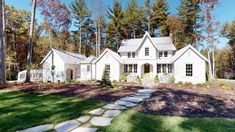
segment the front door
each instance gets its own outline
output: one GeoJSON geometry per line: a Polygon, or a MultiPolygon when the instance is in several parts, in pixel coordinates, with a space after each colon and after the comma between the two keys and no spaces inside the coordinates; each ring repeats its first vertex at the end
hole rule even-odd
{"type": "Polygon", "coordinates": [[[145,64],[144,67],[144,74],[149,73],[150,73],[150,64],[145,64]]]}

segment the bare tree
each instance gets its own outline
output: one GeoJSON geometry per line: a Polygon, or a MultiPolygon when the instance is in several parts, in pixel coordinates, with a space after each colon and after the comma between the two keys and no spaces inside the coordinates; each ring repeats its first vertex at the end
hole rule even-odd
{"type": "Polygon", "coordinates": [[[30,82],[30,74],[32,59],[32,55],[33,41],[33,37],[34,25],[35,21],[36,5],[36,0],[33,0],[32,5],[31,19],[30,28],[29,41],[28,48],[27,63],[27,69],[26,78],[25,82],[30,82]]]}
{"type": "Polygon", "coordinates": [[[6,37],[5,32],[5,17],[4,4],[4,0],[0,0],[0,84],[5,84],[6,82],[5,64],[5,54],[6,42],[5,35],[6,37]]]}

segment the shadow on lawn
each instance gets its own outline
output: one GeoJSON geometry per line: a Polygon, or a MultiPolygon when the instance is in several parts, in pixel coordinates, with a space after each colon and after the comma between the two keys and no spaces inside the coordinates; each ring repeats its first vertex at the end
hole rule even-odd
{"type": "Polygon", "coordinates": [[[57,123],[68,120],[77,118],[81,115],[87,114],[91,110],[99,107],[105,104],[101,102],[97,102],[85,99],[81,99],[69,97],[53,96],[43,95],[27,94],[20,92],[4,92],[0,94],[0,131],[13,131],[27,128],[42,124],[53,123],[57,123]]]}
{"type": "Polygon", "coordinates": [[[156,115],[168,115],[175,116],[196,117],[220,117],[235,118],[235,100],[231,99],[226,99],[224,98],[218,99],[210,95],[195,93],[189,92],[187,91],[170,89],[164,88],[166,89],[157,89],[150,98],[134,109],[136,109],[143,112],[156,115]]]}

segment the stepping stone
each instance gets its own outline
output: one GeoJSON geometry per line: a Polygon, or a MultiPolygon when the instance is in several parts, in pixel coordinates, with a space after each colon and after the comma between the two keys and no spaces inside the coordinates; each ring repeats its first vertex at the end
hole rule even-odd
{"type": "Polygon", "coordinates": [[[81,127],[77,128],[71,131],[72,132],[96,132],[97,130],[97,128],[81,127]]]}
{"type": "Polygon", "coordinates": [[[139,103],[139,102],[143,101],[143,98],[133,97],[125,97],[120,100],[122,101],[127,101],[135,103],[139,103]]]}
{"type": "Polygon", "coordinates": [[[144,94],[150,94],[156,91],[152,90],[153,89],[142,89],[137,91],[139,92],[137,93],[144,94]]]}
{"type": "Polygon", "coordinates": [[[87,116],[89,115],[85,116],[82,116],[77,119],[77,121],[82,122],[80,123],[84,123],[88,121],[91,117],[92,116],[87,116]]]}
{"type": "Polygon", "coordinates": [[[110,125],[113,118],[101,117],[94,117],[89,121],[95,126],[104,126],[102,127],[106,126],[109,126],[110,125]]]}
{"type": "Polygon", "coordinates": [[[101,108],[97,108],[99,109],[95,109],[89,112],[90,114],[95,115],[99,115],[103,114],[105,110],[101,108]]]}
{"type": "Polygon", "coordinates": [[[136,104],[131,102],[118,100],[118,101],[115,102],[115,104],[116,104],[128,107],[132,107],[138,105],[136,104]]]}
{"type": "Polygon", "coordinates": [[[118,105],[119,104],[108,104],[103,107],[103,108],[107,109],[118,110],[126,109],[126,107],[118,105]]]}
{"type": "Polygon", "coordinates": [[[105,112],[103,116],[106,117],[114,117],[118,116],[121,112],[120,110],[109,110],[105,112]]]}
{"type": "Polygon", "coordinates": [[[149,93],[137,93],[134,95],[139,96],[151,96],[151,94],[149,93]]]}
{"type": "Polygon", "coordinates": [[[42,125],[30,128],[24,130],[16,131],[19,132],[42,132],[47,131],[53,129],[53,126],[55,125],[49,124],[44,124],[46,125],[42,125]]]}
{"type": "Polygon", "coordinates": [[[65,132],[70,131],[75,128],[81,125],[80,124],[78,121],[74,120],[69,120],[71,121],[67,121],[59,124],[54,127],[54,129],[58,132],[65,132]]]}
{"type": "Polygon", "coordinates": [[[139,95],[133,95],[135,96],[131,96],[133,97],[145,99],[145,98],[149,98],[151,96],[139,95]]]}
{"type": "Polygon", "coordinates": [[[92,127],[92,124],[89,122],[86,123],[81,125],[80,127],[92,127]]]}

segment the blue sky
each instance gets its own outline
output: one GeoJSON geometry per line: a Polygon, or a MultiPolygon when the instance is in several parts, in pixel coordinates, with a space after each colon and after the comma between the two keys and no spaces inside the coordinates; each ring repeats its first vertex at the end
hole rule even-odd
{"type": "MultiPolygon", "coordinates": [[[[235,10],[234,6],[235,4],[235,0],[219,0],[222,1],[219,6],[216,10],[215,15],[216,13],[216,19],[222,24],[235,20],[235,10]]],[[[11,5],[18,9],[24,9],[30,11],[31,11],[31,7],[30,4],[31,0],[5,0],[6,4],[11,5]]],[[[167,0],[169,5],[169,7],[171,14],[176,14],[177,12],[177,6],[178,8],[180,4],[180,0],[167,0]]],[[[219,41],[218,48],[224,47],[226,45],[227,41],[227,39],[220,37],[219,41]]],[[[103,8],[104,6],[104,10],[106,10],[108,6],[112,6],[113,2],[113,0],[103,0],[104,3],[103,8]]],[[[42,17],[40,15],[40,11],[37,11],[36,16],[37,20],[40,22],[42,21],[42,17]]],[[[124,9],[129,1],[129,0],[120,0],[122,4],[122,5],[124,9]]],[[[90,8],[94,8],[94,4],[90,4],[95,0],[86,0],[88,1],[88,5],[90,8]]],[[[137,0],[137,1],[140,6],[144,6],[144,0],[137,0]]],[[[69,3],[73,0],[61,0],[65,3],[69,3]]],[[[151,0],[151,1],[153,4],[155,0],[151,0]]],[[[97,0],[100,1],[102,0],[97,0]]]]}

